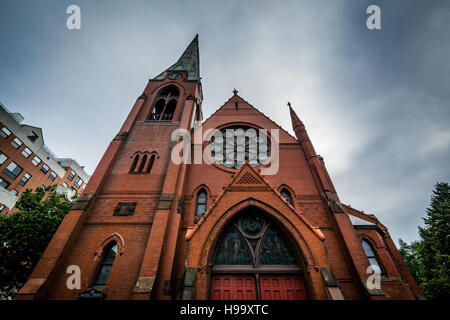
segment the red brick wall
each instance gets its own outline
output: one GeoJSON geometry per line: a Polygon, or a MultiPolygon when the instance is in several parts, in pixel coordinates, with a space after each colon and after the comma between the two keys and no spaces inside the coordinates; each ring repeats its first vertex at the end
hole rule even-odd
{"type": "MultiPolygon", "coordinates": [[[[74,243],[70,245],[67,256],[56,257],[58,266],[54,280],[41,297],[52,299],[75,299],[79,292],[88,289],[98,262],[94,258],[101,244],[111,235],[117,233],[123,238],[123,254],[116,257],[105,291],[109,299],[151,298],[167,299],[162,290],[163,280],[171,280],[176,284],[181,283],[185,269],[185,263],[197,269],[196,299],[205,299],[209,298],[209,282],[208,263],[223,228],[233,215],[238,214],[241,203],[247,203],[250,196],[280,224],[294,244],[301,259],[309,295],[312,299],[327,299],[324,282],[320,273],[320,267],[330,267],[341,285],[342,291],[346,299],[364,299],[366,295],[361,288],[360,270],[369,264],[363,252],[358,235],[347,219],[332,216],[321,197],[322,187],[314,175],[302,147],[296,139],[284,131],[280,130],[280,166],[278,174],[264,177],[271,188],[267,191],[226,192],[208,216],[199,222],[194,217],[196,193],[203,184],[208,192],[207,206],[211,207],[214,201],[231,181],[236,171],[218,165],[192,164],[186,168],[170,164],[171,132],[180,125],[185,126],[192,111],[192,104],[184,99],[189,95],[199,98],[199,89],[197,83],[180,81],[150,81],[144,91],[147,95],[146,99],[138,99],[120,131],[127,134],[112,142],[86,188],[86,194],[96,194],[85,213],[86,218],[74,243]],[[173,121],[161,123],[145,121],[157,93],[163,85],[176,82],[180,89],[180,97],[173,121]],[[128,174],[134,154],[138,152],[156,152],[158,156],[150,174],[128,174]],[[183,219],[177,211],[175,201],[170,210],[157,210],[160,193],[168,191],[181,194],[184,201],[183,219]],[[67,290],[65,282],[68,276],[64,270],[71,264],[80,265],[82,272],[82,290],[67,290]],[[138,277],[156,275],[157,279],[152,293],[132,294],[138,277]],[[112,216],[118,202],[138,202],[133,216],[112,216]],[[295,208],[291,208],[277,193],[282,184],[291,190],[295,208]],[[162,243],[161,251],[148,251],[153,246],[149,238],[162,243]],[[192,228],[196,228],[193,236],[186,242],[186,234],[192,233],[192,228]]],[[[374,242],[383,264],[388,271],[388,277],[382,283],[386,296],[372,298],[410,299],[415,297],[405,281],[411,282],[393,250],[392,244],[386,243],[375,230],[367,230],[367,234],[374,242]]],[[[239,124],[269,129],[279,129],[276,124],[236,95],[204,123],[203,130],[239,124]],[[235,102],[239,105],[236,111],[235,102]]],[[[44,269],[52,257],[44,255],[39,268],[44,269]]],[[[61,237],[71,229],[66,226],[58,230],[56,237],[61,237]]],[[[324,180],[328,179],[327,171],[320,171],[324,180]]]]}

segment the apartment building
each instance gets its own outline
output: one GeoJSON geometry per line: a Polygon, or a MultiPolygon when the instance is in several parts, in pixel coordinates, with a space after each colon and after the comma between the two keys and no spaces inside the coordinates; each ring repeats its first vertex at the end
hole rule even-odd
{"type": "Polygon", "coordinates": [[[10,112],[4,105],[0,103],[0,213],[6,213],[11,212],[22,193],[27,189],[34,189],[40,186],[58,185],[57,191],[67,193],[70,197],[76,193],[81,194],[86,184],[89,179],[89,175],[84,171],[84,167],[79,165],[74,159],[68,158],[58,158],[44,142],[43,133],[41,128],[21,123],[24,119],[21,114],[10,112]]]}

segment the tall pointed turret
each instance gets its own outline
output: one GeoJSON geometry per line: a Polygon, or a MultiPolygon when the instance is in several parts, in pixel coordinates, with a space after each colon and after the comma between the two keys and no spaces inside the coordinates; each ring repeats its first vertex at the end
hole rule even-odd
{"type": "Polygon", "coordinates": [[[187,76],[186,80],[196,81],[200,81],[199,54],[198,37],[198,33],[181,56],[176,63],[171,66],[156,77],[152,80],[163,80],[168,72],[173,71],[186,71],[188,76],[187,76]]]}
{"type": "Polygon", "coordinates": [[[292,126],[298,141],[300,142],[304,150],[307,157],[316,156],[316,153],[307,133],[307,132],[303,123],[292,108],[290,102],[288,102],[292,124],[292,126]]]}

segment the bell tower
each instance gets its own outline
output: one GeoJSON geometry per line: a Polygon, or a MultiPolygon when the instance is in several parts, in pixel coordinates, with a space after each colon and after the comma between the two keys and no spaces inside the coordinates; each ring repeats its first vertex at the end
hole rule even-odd
{"type": "MultiPolygon", "coordinates": [[[[200,79],[198,34],[188,46],[177,62],[154,78],[149,81],[143,93],[138,100],[143,100],[140,110],[137,114],[123,152],[125,160],[132,156],[138,157],[139,153],[149,152],[151,159],[156,159],[153,163],[155,171],[147,179],[144,175],[132,176],[137,193],[143,192],[152,194],[154,202],[147,212],[152,218],[152,223],[146,244],[142,262],[133,292],[133,299],[170,299],[173,292],[172,272],[174,267],[173,263],[182,221],[182,201],[187,169],[187,163],[177,164],[171,161],[171,152],[175,142],[170,141],[174,130],[181,129],[191,132],[196,121],[202,121],[202,91],[200,79]]],[[[128,192],[133,188],[127,187],[128,192]]]]}
{"type": "Polygon", "coordinates": [[[80,298],[80,293],[93,292],[109,299],[171,299],[173,292],[173,281],[174,259],[183,218],[182,201],[187,170],[187,163],[176,164],[171,161],[171,152],[175,142],[170,141],[173,131],[182,128],[190,133],[196,122],[202,120],[202,91],[200,79],[198,34],[174,64],[149,81],[143,92],[138,98],[121,128],[108,147],[92,176],[81,198],[77,201],[56,233],[29,279],[17,296],[18,299],[80,298]],[[66,269],[69,264],[79,266],[81,271],[81,290],[68,290],[66,286],[66,269]],[[105,263],[105,255],[115,262],[108,267],[105,263]],[[88,250],[95,250],[93,256],[88,250]]]}

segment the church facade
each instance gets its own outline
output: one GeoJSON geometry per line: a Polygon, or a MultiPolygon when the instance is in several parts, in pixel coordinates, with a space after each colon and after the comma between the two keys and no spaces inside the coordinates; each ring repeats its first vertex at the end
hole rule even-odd
{"type": "Polygon", "coordinates": [[[295,138],[238,95],[236,90],[227,102],[207,119],[202,118],[202,90],[199,65],[198,36],[190,44],[176,63],[148,82],[143,93],[139,96],[120,130],[108,147],[84,191],[61,224],[29,279],[19,292],[15,299],[197,299],[241,300],[303,299],[419,299],[422,294],[385,227],[376,217],[341,203],[321,157],[317,155],[302,122],[290,105],[285,112],[290,112],[295,138]],[[195,137],[209,131],[222,133],[211,140],[195,137]],[[214,161],[203,161],[204,150],[210,150],[214,161]],[[193,161],[174,161],[174,154],[189,158],[193,161]],[[252,142],[264,156],[252,152],[252,142]],[[276,160],[276,171],[269,172],[276,160]]]}

